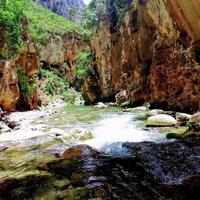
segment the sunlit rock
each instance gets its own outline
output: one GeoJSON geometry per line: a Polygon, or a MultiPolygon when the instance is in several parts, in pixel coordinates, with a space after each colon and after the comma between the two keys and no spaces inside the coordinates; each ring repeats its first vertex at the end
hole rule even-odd
{"type": "Polygon", "coordinates": [[[154,116],[160,114],[165,114],[165,111],[164,111],[160,109],[154,109],[149,112],[150,116],[154,116]]]}
{"type": "Polygon", "coordinates": [[[146,126],[173,126],[177,124],[177,122],[175,118],[169,115],[164,114],[160,114],[158,115],[152,116],[148,118],[146,122],[146,126]]]}
{"type": "Polygon", "coordinates": [[[192,114],[191,121],[192,122],[194,122],[200,124],[200,112],[195,113],[193,116],[192,114]]]}

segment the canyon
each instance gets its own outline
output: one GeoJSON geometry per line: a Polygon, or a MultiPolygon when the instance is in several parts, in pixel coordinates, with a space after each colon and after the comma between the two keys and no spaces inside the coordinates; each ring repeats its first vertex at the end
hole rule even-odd
{"type": "MultiPolygon", "coordinates": [[[[25,54],[22,54],[23,66],[26,62],[30,67],[33,66],[38,70],[38,63],[42,62],[44,66],[55,72],[69,82],[73,86],[76,80],[75,72],[76,58],[78,53],[90,49],[92,57],[90,69],[90,72],[81,85],[81,89],[87,105],[100,101],[115,101],[115,96],[119,93],[124,91],[126,95],[125,101],[131,101],[135,105],[139,105],[148,101],[152,107],[170,109],[191,112],[199,110],[200,98],[199,92],[200,88],[200,45],[199,43],[200,35],[198,21],[199,21],[198,2],[194,0],[189,3],[185,1],[160,1],[156,0],[142,1],[123,1],[122,16],[119,15],[119,8],[117,8],[115,1],[106,1],[106,3],[102,0],[104,12],[100,14],[98,23],[92,27],[92,37],[90,41],[84,38],[78,32],[64,34],[58,41],[51,37],[43,50],[29,54],[27,61],[25,54]]],[[[14,110],[16,102],[12,106],[0,104],[8,110],[14,110]]],[[[54,3],[45,1],[40,3],[48,7],[54,3]]],[[[19,99],[16,89],[13,93],[15,99],[19,99]]],[[[12,71],[9,77],[14,77],[12,71]]],[[[14,85],[13,80],[10,85],[14,85]]],[[[32,105],[30,108],[36,107],[32,105]]]]}
{"type": "Polygon", "coordinates": [[[173,199],[177,200],[198,199],[200,184],[200,41],[200,0],[94,0],[86,7],[82,0],[17,0],[3,0],[0,4],[0,188],[0,200],[30,199],[37,200],[45,199],[54,200],[112,200],[116,199],[131,200],[152,200],[156,199],[167,200],[173,199]]]}

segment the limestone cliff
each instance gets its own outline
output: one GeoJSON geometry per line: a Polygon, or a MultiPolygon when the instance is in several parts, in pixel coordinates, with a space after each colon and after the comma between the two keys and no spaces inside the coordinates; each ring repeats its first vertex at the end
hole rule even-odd
{"type": "Polygon", "coordinates": [[[80,20],[80,16],[85,6],[83,0],[36,0],[34,1],[40,4],[46,8],[50,10],[59,15],[61,15],[67,18],[72,21],[77,22],[81,21],[80,20]]]}
{"type": "Polygon", "coordinates": [[[200,13],[199,15],[200,4],[198,0],[186,1],[188,0],[147,0],[143,1],[123,0],[119,2],[115,0],[102,0],[105,12],[99,17],[99,21],[93,29],[92,49],[94,53],[94,61],[93,68],[96,72],[96,77],[88,77],[82,87],[83,92],[88,102],[93,102],[105,98],[112,100],[115,95],[122,90],[126,89],[130,99],[141,102],[150,101],[154,104],[163,105],[167,108],[173,108],[183,110],[193,111],[199,109],[200,95],[200,43],[198,43],[200,36],[200,13]]]}
{"type": "Polygon", "coordinates": [[[62,39],[56,40],[52,38],[46,46],[40,53],[40,59],[43,64],[43,67],[49,69],[53,71],[61,77],[66,80],[72,85],[73,85],[76,79],[75,69],[74,67],[78,53],[84,50],[89,48],[89,44],[88,40],[83,38],[80,34],[73,32],[75,33],[67,33],[60,38],[62,39]]]}

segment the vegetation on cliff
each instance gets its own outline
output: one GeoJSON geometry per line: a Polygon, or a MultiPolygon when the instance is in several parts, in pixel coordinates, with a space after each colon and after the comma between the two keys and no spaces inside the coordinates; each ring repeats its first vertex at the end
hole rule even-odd
{"type": "Polygon", "coordinates": [[[33,78],[28,77],[25,73],[21,68],[17,68],[16,72],[17,74],[19,87],[20,91],[23,95],[31,97],[32,96],[34,91],[36,90],[39,85],[38,81],[37,81],[36,77],[31,77],[33,78]]]}
{"type": "Polygon", "coordinates": [[[22,35],[23,29],[22,20],[24,16],[23,11],[23,10],[26,6],[26,1],[22,0],[0,0],[0,32],[1,36],[0,41],[0,58],[6,58],[15,57],[16,55],[22,47],[23,45],[22,35]]]}
{"type": "Polygon", "coordinates": [[[36,3],[31,0],[17,0],[19,1],[11,0],[0,0],[0,31],[1,35],[0,44],[0,56],[4,58],[13,57],[18,55],[23,46],[23,32],[28,32],[32,40],[37,43],[40,48],[45,46],[50,39],[51,38],[55,39],[60,37],[70,32],[75,32],[79,34],[84,37],[89,37],[90,32],[86,30],[79,25],[77,25],[63,17],[53,13],[36,3]],[[27,25],[26,18],[28,19],[28,27],[27,25]]]}
{"type": "Polygon", "coordinates": [[[84,52],[80,52],[77,57],[76,64],[76,75],[78,79],[81,79],[86,78],[90,70],[91,59],[92,55],[91,57],[91,52],[89,51],[82,51],[84,52]]]}
{"type": "Polygon", "coordinates": [[[76,98],[79,97],[81,98],[80,94],[77,92],[72,88],[70,88],[69,84],[63,79],[51,71],[43,69],[40,69],[39,73],[38,74],[38,78],[40,83],[39,86],[40,93],[42,94],[41,97],[43,101],[42,103],[44,104],[48,104],[48,99],[46,98],[51,97],[49,98],[53,99],[59,96],[60,97],[66,102],[70,103],[74,103],[76,98]]]}
{"type": "Polygon", "coordinates": [[[29,20],[28,32],[33,40],[38,43],[38,47],[43,47],[47,44],[50,39],[51,38],[55,39],[59,39],[66,34],[75,32],[80,34],[80,35],[87,38],[90,33],[80,26],[70,21],[63,17],[53,13],[52,12],[33,2],[30,4],[25,11],[25,14],[29,20]]]}
{"type": "Polygon", "coordinates": [[[125,16],[126,11],[130,6],[130,5],[134,6],[137,1],[135,0],[114,0],[110,1],[100,0],[92,0],[91,2],[85,10],[84,12],[84,16],[82,22],[83,26],[88,29],[90,29],[95,26],[98,25],[99,22],[107,17],[111,16],[113,23],[119,24],[122,23],[125,16]]]}

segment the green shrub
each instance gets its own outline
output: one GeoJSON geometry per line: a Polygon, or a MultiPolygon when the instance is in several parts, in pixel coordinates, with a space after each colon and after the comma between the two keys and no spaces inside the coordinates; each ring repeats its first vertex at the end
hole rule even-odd
{"type": "Polygon", "coordinates": [[[17,73],[19,88],[21,93],[27,96],[32,96],[35,89],[36,90],[38,86],[38,83],[35,77],[31,77],[31,78],[27,76],[23,70],[21,68],[17,68],[16,73],[17,73]],[[31,81],[32,83],[29,82],[31,81]]]}
{"type": "Polygon", "coordinates": [[[82,51],[84,52],[80,52],[77,57],[76,64],[76,75],[78,79],[82,79],[87,77],[90,71],[91,60],[92,58],[90,51],[82,51]]]}
{"type": "Polygon", "coordinates": [[[27,2],[26,0],[0,0],[0,23],[1,31],[0,33],[3,38],[4,46],[3,44],[3,49],[1,49],[1,57],[8,58],[17,56],[20,50],[23,46],[22,33],[23,31],[22,20],[24,16],[23,11],[24,8],[26,8],[27,2]]]}
{"type": "Polygon", "coordinates": [[[47,91],[49,95],[62,95],[69,89],[69,85],[68,84],[65,80],[61,78],[57,75],[51,71],[46,70],[44,69],[40,69],[39,74],[38,73],[39,78],[45,78],[47,81],[45,86],[45,90],[47,91]]]}
{"type": "Polygon", "coordinates": [[[64,100],[65,102],[74,103],[76,97],[81,95],[78,92],[73,89],[69,87],[69,85],[65,80],[61,78],[57,75],[51,71],[45,70],[46,69],[41,69],[38,75],[38,76],[40,80],[44,78],[45,80],[45,82],[44,89],[48,97],[49,95],[53,97],[56,96],[61,96],[64,100]]]}

